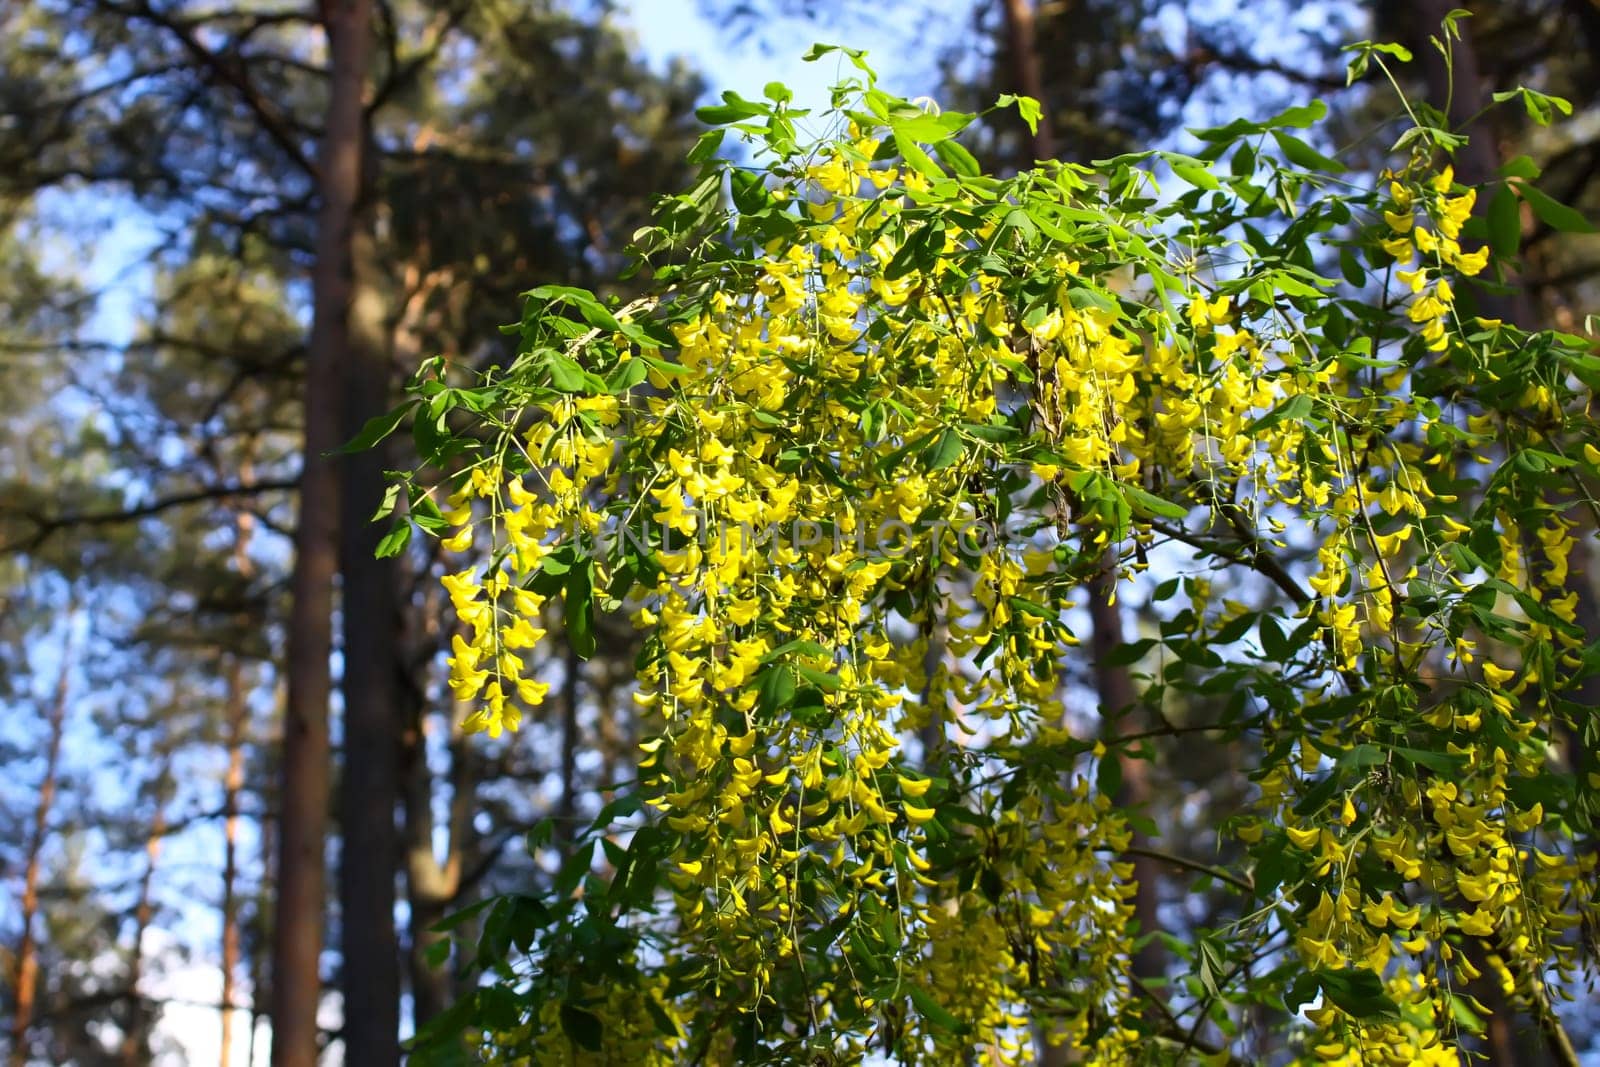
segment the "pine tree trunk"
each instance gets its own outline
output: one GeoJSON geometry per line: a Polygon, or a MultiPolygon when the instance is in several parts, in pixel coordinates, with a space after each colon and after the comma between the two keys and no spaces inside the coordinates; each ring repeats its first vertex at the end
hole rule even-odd
{"type": "MultiPolygon", "coordinates": [[[[400,617],[393,560],[375,556],[384,528],[371,520],[385,493],[385,451],[379,447],[343,457],[341,515],[343,754],[339,809],[341,814],[340,915],[345,1054],[348,1062],[378,1066],[399,1062],[399,954],[394,915],[399,841],[395,817],[399,791],[400,718],[397,701],[401,671],[400,617]]],[[[363,224],[354,235],[356,281],[351,311],[351,345],[343,366],[343,437],[353,438],[368,419],[388,411],[390,374],[382,298],[375,283],[378,267],[372,238],[363,224]]]]}
{"type": "MultiPolygon", "coordinates": [[[[49,830],[49,822],[56,795],[60,753],[65,724],[70,675],[75,659],[75,645],[70,638],[61,656],[56,683],[47,719],[48,732],[45,771],[38,793],[31,836],[27,847],[20,921],[21,928],[14,983],[15,999],[11,1027],[10,1067],[24,1067],[28,1059],[28,1033],[32,1024],[38,989],[38,963],[34,927],[39,907],[39,887],[43,853],[49,830]]],[[[75,626],[75,607],[66,613],[68,627],[75,626]]]]}
{"type": "MultiPolygon", "coordinates": [[[[219,1067],[230,1067],[234,1040],[234,1005],[241,944],[237,898],[240,801],[244,786],[245,750],[248,715],[247,689],[243,657],[236,651],[228,656],[225,671],[225,746],[227,761],[224,783],[224,853],[221,907],[221,974],[219,1067]]],[[[248,551],[255,519],[248,511],[240,510],[235,521],[234,567],[242,582],[247,582],[254,571],[248,551]]],[[[248,458],[241,466],[241,481],[250,481],[253,474],[248,458]]]]}
{"type": "MultiPolygon", "coordinates": [[[[1116,589],[1116,554],[1107,552],[1099,578],[1089,590],[1089,609],[1093,631],[1091,643],[1095,677],[1102,715],[1118,715],[1119,734],[1138,730],[1139,718],[1128,713],[1138,700],[1129,667],[1109,663],[1107,658],[1125,643],[1120,610],[1112,600],[1116,589]]],[[[1152,858],[1135,855],[1131,857],[1136,887],[1134,906],[1140,937],[1149,938],[1133,957],[1133,976],[1146,981],[1163,978],[1166,958],[1160,941],[1150,936],[1160,928],[1158,911],[1160,872],[1152,858]]],[[[1120,808],[1142,807],[1151,800],[1148,761],[1131,754],[1129,745],[1118,745],[1115,757],[1120,761],[1121,788],[1115,802],[1120,808]]],[[[1135,831],[1131,841],[1134,848],[1149,848],[1148,836],[1135,831]]]]}
{"type": "Polygon", "coordinates": [[[170,785],[170,753],[160,769],[155,789],[155,807],[146,847],[146,866],[141,875],[134,913],[135,924],[127,983],[128,991],[129,1021],[124,1033],[120,1052],[123,1067],[137,1067],[148,1059],[148,1021],[140,991],[143,967],[143,939],[151,924],[154,911],[152,889],[166,828],[165,808],[170,785]]]}
{"type": "Polygon", "coordinates": [[[468,709],[457,707],[451,721],[450,756],[450,815],[445,856],[441,862],[436,853],[435,824],[432,813],[434,781],[426,761],[426,739],[423,718],[418,714],[407,734],[406,860],[409,913],[409,947],[408,966],[412,996],[414,1025],[419,1029],[453,1002],[453,990],[449,969],[430,965],[428,958],[430,948],[445,936],[430,930],[457,900],[462,876],[464,851],[476,795],[469,740],[460,730],[468,709]]]}
{"type": "Polygon", "coordinates": [[[318,1012],[325,901],[325,841],[330,780],[328,719],[331,685],[332,605],[340,498],[338,471],[326,455],[340,444],[340,368],[348,356],[353,231],[362,175],[363,103],[371,20],[370,0],[326,0],[321,9],[329,44],[329,85],[325,127],[318,158],[319,205],[313,278],[313,321],[305,368],[304,451],[288,639],[288,694],[283,741],[278,870],[271,992],[274,1067],[315,1067],[318,1055],[318,1012]]]}
{"type": "Polygon", "coordinates": [[[565,653],[565,667],[560,772],[561,794],[556,813],[555,840],[564,849],[571,845],[577,835],[577,756],[581,738],[579,722],[579,711],[581,696],[581,661],[569,640],[565,653]]]}
{"type": "MultiPolygon", "coordinates": [[[[276,836],[274,815],[265,812],[258,822],[261,876],[255,898],[256,922],[261,926],[256,940],[258,945],[271,939],[272,910],[269,905],[269,887],[275,883],[276,836]]],[[[270,1009],[269,954],[259,948],[250,955],[249,1031],[247,1044],[246,1067],[256,1067],[257,1054],[256,1049],[263,1019],[270,1009]]],[[[281,687],[277,703],[280,713],[284,704],[281,687]]]]}
{"type": "Polygon", "coordinates": [[[1042,113],[1030,143],[1033,159],[1024,161],[1025,166],[1037,161],[1055,158],[1057,152],[1050,109],[1044,93],[1040,58],[1036,41],[1033,0],[1003,0],[1007,47],[1012,66],[1012,81],[1018,94],[1031,97],[1040,102],[1042,113]]]}
{"type": "Polygon", "coordinates": [[[221,1026],[219,1067],[230,1067],[233,1041],[235,978],[240,956],[237,891],[238,861],[239,801],[243,789],[246,706],[243,663],[234,655],[229,661],[226,674],[227,728],[227,767],[224,784],[224,852],[222,901],[220,1022],[221,1026]]]}
{"type": "MultiPolygon", "coordinates": [[[[1413,10],[1413,51],[1421,60],[1426,78],[1429,102],[1446,111],[1454,132],[1467,134],[1468,141],[1452,158],[1458,181],[1467,186],[1480,186],[1496,179],[1501,155],[1490,120],[1479,116],[1491,100],[1479,72],[1479,65],[1470,34],[1470,19],[1460,23],[1464,39],[1453,43],[1451,68],[1427,37],[1444,35],[1441,24],[1448,13],[1460,5],[1446,0],[1418,0],[1413,10]]],[[[1536,327],[1537,312],[1527,293],[1514,276],[1509,278],[1511,291],[1505,294],[1473,293],[1483,314],[1529,329],[1536,327]]],[[[1481,216],[1487,209],[1489,196],[1481,195],[1473,212],[1481,216]]]]}

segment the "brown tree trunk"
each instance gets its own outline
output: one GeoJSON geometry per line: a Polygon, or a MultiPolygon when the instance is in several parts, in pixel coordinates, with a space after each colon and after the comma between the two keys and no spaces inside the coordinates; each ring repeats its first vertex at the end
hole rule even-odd
{"type": "MultiPolygon", "coordinates": [[[[919,731],[923,766],[931,775],[933,762],[946,739],[945,729],[946,703],[943,690],[936,687],[936,676],[944,662],[948,647],[949,634],[947,619],[940,618],[930,623],[923,663],[924,675],[921,702],[927,717],[919,731]]],[[[930,614],[936,609],[930,605],[930,614]]]]}
{"type": "MultiPolygon", "coordinates": [[[[264,814],[258,823],[261,872],[261,880],[256,893],[256,921],[260,926],[256,941],[265,942],[271,939],[272,910],[269,906],[269,887],[275,883],[275,860],[277,853],[275,845],[275,819],[269,814],[264,814]]],[[[246,1067],[256,1067],[256,1048],[263,1017],[269,1010],[269,988],[268,953],[258,950],[250,954],[249,1030],[247,1044],[246,1067]]],[[[281,712],[284,702],[281,687],[277,704],[281,712]]]]}
{"type": "MultiPolygon", "coordinates": [[[[348,1062],[376,1065],[399,1063],[399,956],[394,914],[399,843],[395,817],[399,791],[400,718],[396,699],[403,669],[394,560],[376,558],[376,548],[385,528],[372,520],[385,491],[385,450],[380,446],[342,458],[341,509],[343,758],[339,798],[341,828],[340,915],[345,1056],[348,1062]]],[[[363,224],[354,235],[356,281],[350,319],[351,345],[343,366],[343,436],[352,438],[370,418],[389,410],[390,365],[373,239],[363,224]]]]}
{"type": "Polygon", "coordinates": [[[577,837],[577,758],[580,742],[579,709],[581,698],[582,662],[569,641],[565,653],[565,667],[560,772],[561,794],[555,817],[555,839],[562,848],[569,846],[577,837]]]}
{"type": "Polygon", "coordinates": [[[1031,97],[1040,102],[1042,111],[1036,132],[1032,135],[1030,147],[1034,158],[1026,163],[1055,158],[1057,150],[1051,119],[1051,111],[1044,92],[1040,58],[1036,42],[1033,0],[1003,0],[1004,18],[1008,53],[1012,64],[1011,81],[1018,94],[1031,97]]]}
{"type": "MultiPolygon", "coordinates": [[[[32,1024],[37,995],[38,979],[37,945],[34,939],[34,926],[39,907],[39,887],[43,853],[49,830],[49,822],[56,794],[59,760],[66,715],[70,674],[75,664],[76,646],[70,636],[58,666],[58,674],[48,714],[45,773],[40,785],[26,856],[20,921],[21,929],[16,958],[15,1003],[11,1025],[10,1067],[24,1067],[28,1059],[28,1032],[32,1024]]],[[[75,607],[66,613],[67,625],[73,628],[75,621],[75,607]]]]}
{"type": "Polygon", "coordinates": [[[154,909],[152,889],[166,827],[165,809],[170,786],[170,753],[160,769],[154,791],[154,811],[146,847],[147,862],[141,877],[134,911],[135,925],[127,984],[128,988],[129,1022],[124,1034],[120,1052],[124,1067],[137,1067],[148,1059],[147,1019],[140,993],[143,959],[143,939],[152,922],[154,909]]]}
{"type": "MultiPolygon", "coordinates": [[[[1108,657],[1125,643],[1120,610],[1112,601],[1116,585],[1117,560],[1114,551],[1107,551],[1099,577],[1089,590],[1089,612],[1092,622],[1091,653],[1102,715],[1117,715],[1118,733],[1131,733],[1139,729],[1138,717],[1128,714],[1138,700],[1129,667],[1108,663],[1108,657]]],[[[1140,937],[1149,938],[1134,956],[1132,971],[1137,978],[1147,981],[1164,976],[1165,956],[1160,940],[1150,936],[1159,929],[1159,869],[1152,858],[1135,854],[1131,860],[1137,885],[1134,903],[1140,937]]],[[[1132,754],[1128,745],[1117,745],[1116,757],[1120,762],[1121,788],[1115,802],[1121,807],[1143,807],[1151,798],[1148,761],[1132,754]]],[[[1148,836],[1134,831],[1131,844],[1137,849],[1150,847],[1148,836]]]]}
{"type": "Polygon", "coordinates": [[[326,121],[318,157],[319,205],[313,278],[313,321],[305,368],[305,441],[288,641],[288,695],[283,742],[277,892],[272,974],[273,1062],[276,1067],[315,1067],[318,1055],[319,959],[323,942],[325,840],[330,778],[328,729],[333,583],[337,567],[337,535],[340,493],[337,468],[326,455],[340,443],[340,368],[348,353],[353,231],[362,176],[363,106],[372,0],[326,0],[321,9],[329,44],[329,82],[326,121]]]}
{"type": "MultiPolygon", "coordinates": [[[[248,709],[245,667],[242,656],[236,651],[227,657],[225,672],[225,745],[227,761],[224,783],[224,853],[221,910],[221,973],[219,1066],[231,1067],[234,1036],[234,1002],[237,995],[235,985],[241,946],[237,900],[240,799],[244,786],[244,770],[248,709]]],[[[242,583],[247,582],[254,570],[247,550],[253,533],[254,518],[248,511],[240,510],[235,521],[234,568],[242,583]]],[[[251,481],[250,463],[247,458],[240,471],[241,481],[251,481]]]]}
{"type": "MultiPolygon", "coordinates": [[[[1501,157],[1490,119],[1478,116],[1490,102],[1470,35],[1470,19],[1459,23],[1464,39],[1452,43],[1452,69],[1446,67],[1444,57],[1428,41],[1429,35],[1443,37],[1442,22],[1448,13],[1460,5],[1449,0],[1415,0],[1411,30],[1413,50],[1421,59],[1426,77],[1429,102],[1445,111],[1454,132],[1465,134],[1469,141],[1454,154],[1453,163],[1458,181],[1467,186],[1481,186],[1496,179],[1501,157]]],[[[1512,290],[1505,294],[1475,293],[1481,313],[1529,329],[1536,328],[1537,312],[1527,293],[1514,276],[1506,279],[1512,290]]],[[[1489,196],[1480,194],[1474,213],[1480,215],[1487,210],[1489,196]]]]}
{"type": "Polygon", "coordinates": [[[219,1067],[230,1067],[234,1022],[235,978],[240,956],[240,940],[237,900],[239,805],[244,779],[244,737],[247,711],[243,664],[239,656],[230,656],[226,672],[226,731],[227,767],[225,776],[224,817],[224,846],[221,948],[220,1046],[219,1067]]]}
{"type": "Polygon", "coordinates": [[[408,970],[412,992],[414,1025],[419,1028],[450,1005],[454,995],[449,969],[429,965],[429,949],[444,937],[431,930],[457,899],[461,883],[464,849],[470,826],[475,794],[470,742],[460,727],[470,709],[456,707],[450,721],[450,820],[444,860],[437,856],[432,808],[433,778],[426,761],[426,734],[424,718],[418,713],[408,731],[406,817],[406,860],[408,899],[410,913],[408,970]]]}

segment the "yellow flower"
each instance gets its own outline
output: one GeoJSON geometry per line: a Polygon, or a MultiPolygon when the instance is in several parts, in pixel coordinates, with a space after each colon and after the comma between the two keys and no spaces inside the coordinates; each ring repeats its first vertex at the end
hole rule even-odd
{"type": "Polygon", "coordinates": [[[1485,660],[1481,666],[1486,682],[1491,686],[1497,688],[1501,687],[1515,677],[1515,671],[1505,669],[1485,660]]]}
{"type": "Polygon", "coordinates": [[[1289,839],[1297,848],[1308,851],[1316,847],[1321,837],[1321,830],[1315,827],[1301,828],[1285,826],[1285,831],[1289,839]]]}

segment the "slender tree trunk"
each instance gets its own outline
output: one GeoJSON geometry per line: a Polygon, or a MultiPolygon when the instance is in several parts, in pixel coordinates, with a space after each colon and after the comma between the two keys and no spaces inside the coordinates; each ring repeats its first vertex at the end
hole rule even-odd
{"type": "Polygon", "coordinates": [[[305,368],[305,441],[288,641],[288,692],[282,762],[278,876],[272,976],[273,1060],[275,1067],[314,1067],[318,1054],[319,957],[322,949],[325,876],[325,840],[330,782],[329,713],[333,583],[337,567],[337,535],[340,493],[337,468],[326,455],[340,443],[340,366],[347,357],[352,276],[352,239],[362,175],[363,105],[372,0],[325,0],[321,10],[329,43],[329,82],[326,122],[318,158],[319,206],[313,279],[313,321],[305,368]]]}
{"type": "Polygon", "coordinates": [[[933,760],[945,740],[945,718],[946,710],[943,690],[936,687],[936,676],[944,661],[948,647],[948,621],[941,618],[932,622],[928,633],[926,650],[923,659],[924,678],[921,701],[927,717],[919,731],[923,768],[931,771],[933,760]]]}
{"type": "MultiPolygon", "coordinates": [[[[225,672],[225,745],[227,761],[224,783],[224,854],[221,911],[221,973],[219,1066],[231,1067],[234,1038],[234,1003],[237,995],[235,986],[241,946],[238,910],[238,842],[240,819],[240,800],[244,786],[244,768],[248,707],[245,668],[242,656],[236,651],[227,657],[225,672]]],[[[234,568],[243,583],[254,573],[248,551],[255,519],[248,511],[240,510],[235,521],[234,568]]],[[[242,482],[251,480],[250,463],[247,459],[240,472],[242,482]]]]}
{"type": "Polygon", "coordinates": [[[1033,0],[1003,0],[1005,30],[1008,50],[1012,65],[1011,78],[1017,93],[1039,100],[1042,112],[1030,146],[1034,158],[1025,163],[1055,158],[1057,151],[1049,103],[1045,96],[1041,71],[1041,63],[1036,41],[1033,0]]]}
{"type": "MultiPolygon", "coordinates": [[[[258,823],[261,873],[261,880],[256,893],[256,920],[259,925],[256,940],[258,946],[271,940],[272,910],[269,906],[268,887],[275,883],[276,834],[274,817],[265,813],[258,823]]],[[[246,1067],[255,1067],[257,1058],[256,1048],[263,1018],[269,1007],[265,998],[269,996],[268,954],[258,949],[250,954],[249,1032],[247,1046],[246,1067]]],[[[281,694],[277,704],[281,710],[284,701],[281,694]]]]}
{"type": "MultiPolygon", "coordinates": [[[[1129,667],[1108,662],[1108,657],[1125,643],[1120,609],[1112,601],[1115,592],[1117,560],[1114,552],[1107,552],[1098,580],[1089,589],[1089,609],[1093,631],[1091,643],[1095,677],[1102,715],[1118,715],[1119,734],[1135,732],[1141,725],[1137,716],[1128,713],[1138,700],[1129,667]]],[[[1149,938],[1133,957],[1134,976],[1147,981],[1164,976],[1165,955],[1160,941],[1150,936],[1160,928],[1158,911],[1160,872],[1154,860],[1137,854],[1131,860],[1137,885],[1134,904],[1140,937],[1149,938]]],[[[1128,745],[1117,745],[1116,758],[1120,761],[1121,789],[1116,801],[1120,807],[1144,807],[1151,799],[1149,762],[1130,753],[1128,745]]],[[[1134,831],[1131,844],[1136,848],[1149,847],[1148,836],[1134,831]]]]}
{"type": "MultiPolygon", "coordinates": [[[[1448,13],[1460,5],[1449,0],[1416,0],[1411,31],[1413,50],[1422,60],[1430,103],[1444,110],[1455,132],[1466,134],[1469,142],[1455,153],[1453,163],[1458,181],[1468,186],[1480,186],[1496,179],[1501,156],[1490,119],[1478,116],[1490,102],[1470,35],[1470,19],[1460,23],[1464,39],[1452,43],[1452,70],[1447,68],[1443,56],[1427,41],[1430,35],[1443,37],[1442,22],[1448,13]]],[[[1498,318],[1528,329],[1537,326],[1537,312],[1526,291],[1514,276],[1507,278],[1512,290],[1505,294],[1474,293],[1483,315],[1498,318]]],[[[1473,213],[1481,215],[1487,210],[1489,196],[1481,195],[1473,213]]]]}
{"type": "MultiPolygon", "coordinates": [[[[371,520],[385,493],[385,451],[379,447],[343,457],[341,505],[343,760],[340,782],[341,852],[340,874],[342,983],[346,1061],[376,1065],[399,1063],[399,954],[394,914],[399,843],[395,817],[399,791],[400,718],[397,702],[402,660],[395,568],[392,559],[378,559],[375,551],[385,529],[371,520]]],[[[368,419],[388,411],[390,376],[373,238],[362,225],[354,235],[356,280],[351,315],[351,347],[344,364],[343,436],[352,438],[368,419]]]]}
{"type": "Polygon", "coordinates": [[[226,671],[227,733],[226,738],[227,760],[224,803],[224,847],[221,948],[222,985],[220,1003],[221,1040],[219,1058],[220,1067],[230,1067],[233,1041],[235,978],[240,956],[237,890],[238,866],[239,803],[244,781],[244,739],[247,711],[243,662],[236,654],[230,657],[226,671]]]}
{"type": "MultiPolygon", "coordinates": [[[[1110,654],[1124,643],[1121,613],[1113,601],[1116,586],[1117,564],[1115,550],[1108,550],[1101,562],[1100,573],[1088,589],[1088,609],[1092,626],[1091,651],[1095,681],[1102,716],[1116,716],[1122,733],[1138,730],[1137,719],[1128,714],[1137,700],[1129,667],[1108,662],[1110,654]]],[[[1050,107],[1044,92],[1039,51],[1036,38],[1032,0],[1003,0],[1007,41],[1013,67],[1012,80],[1019,93],[1038,99],[1043,111],[1030,145],[1035,160],[1054,159],[1059,149],[1054,136],[1050,107]]],[[[1150,859],[1134,855],[1132,862],[1136,884],[1134,907],[1141,937],[1148,937],[1158,929],[1159,871],[1150,859]]],[[[1140,807],[1150,800],[1149,768],[1146,761],[1130,756],[1125,746],[1118,746],[1122,786],[1116,801],[1122,807],[1140,807]]],[[[1142,980],[1158,979],[1164,974],[1164,955],[1160,942],[1151,937],[1133,957],[1133,974],[1142,980]]],[[[1069,1051],[1046,1041],[1040,1032],[1041,1062],[1051,1066],[1069,1062],[1069,1051]]],[[[1134,833],[1133,845],[1148,845],[1143,834],[1134,833]]]]}
{"type": "Polygon", "coordinates": [[[135,925],[128,977],[129,1023],[125,1030],[121,1047],[121,1061],[124,1067],[137,1067],[148,1059],[148,1020],[140,990],[143,973],[143,939],[152,922],[154,910],[152,888],[166,829],[165,810],[170,787],[170,754],[167,754],[159,772],[154,791],[154,811],[146,847],[146,866],[141,875],[134,913],[135,925]]]}
{"type": "Polygon", "coordinates": [[[561,796],[556,813],[555,839],[564,849],[576,839],[577,785],[577,757],[581,739],[579,721],[581,694],[582,662],[569,641],[566,647],[562,731],[562,745],[560,759],[561,796]]]}
{"type": "MultiPolygon", "coordinates": [[[[46,771],[39,787],[32,829],[27,848],[20,919],[21,931],[16,957],[15,1002],[11,1024],[10,1067],[24,1067],[28,1059],[28,1032],[32,1024],[38,989],[38,963],[34,929],[39,906],[39,887],[43,854],[49,831],[49,822],[56,795],[60,753],[66,718],[70,673],[75,664],[76,642],[70,635],[61,656],[56,683],[47,717],[46,771]]],[[[66,616],[69,629],[76,625],[75,607],[66,616]]]]}
{"type": "Polygon", "coordinates": [[[429,928],[443,918],[460,893],[465,841],[469,833],[475,793],[470,743],[460,727],[469,709],[456,707],[450,721],[450,819],[445,854],[442,862],[436,853],[435,824],[432,813],[434,779],[427,765],[424,721],[419,713],[406,737],[413,742],[407,752],[406,847],[408,902],[410,907],[409,970],[415,1025],[419,1028],[449,1005],[454,997],[449,969],[429,965],[429,949],[444,937],[429,928]]]}

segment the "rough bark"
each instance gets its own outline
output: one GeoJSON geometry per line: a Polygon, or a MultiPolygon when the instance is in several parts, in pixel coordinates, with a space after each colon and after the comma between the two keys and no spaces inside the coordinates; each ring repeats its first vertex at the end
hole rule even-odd
{"type": "MultiPolygon", "coordinates": [[[[340,915],[345,1054],[348,1062],[379,1065],[399,1062],[399,953],[394,917],[396,864],[400,849],[395,816],[399,792],[400,717],[397,701],[401,672],[400,617],[393,560],[375,556],[384,527],[372,520],[385,491],[385,453],[381,446],[345,456],[342,462],[340,552],[342,578],[343,728],[339,806],[341,826],[340,915]]],[[[350,347],[343,364],[343,435],[353,438],[368,419],[388,411],[391,373],[382,299],[375,281],[378,271],[372,239],[363,223],[353,235],[356,280],[350,318],[350,347]]]]}
{"type": "Polygon", "coordinates": [[[1003,0],[1005,30],[1013,84],[1019,94],[1031,97],[1040,102],[1042,113],[1030,143],[1033,159],[1026,163],[1055,158],[1057,150],[1050,110],[1044,93],[1041,66],[1036,40],[1033,0],[1003,0]]]}
{"type": "Polygon", "coordinates": [[[329,44],[329,77],[326,119],[317,164],[319,203],[313,276],[313,320],[305,367],[304,451],[287,655],[288,693],[283,741],[278,870],[271,999],[273,1024],[272,1061],[276,1067],[315,1067],[318,1051],[319,959],[323,942],[325,840],[330,777],[328,727],[333,584],[338,562],[339,476],[327,454],[340,444],[340,368],[348,353],[354,221],[361,183],[364,136],[363,96],[370,39],[371,0],[326,0],[321,10],[329,44]]]}
{"type": "MultiPolygon", "coordinates": [[[[38,989],[38,962],[34,928],[39,908],[39,887],[44,847],[48,838],[50,819],[56,796],[60,753],[67,712],[70,674],[75,664],[75,645],[70,639],[62,654],[47,719],[46,764],[35,807],[33,824],[27,847],[20,920],[21,932],[16,956],[15,1001],[11,1023],[9,1067],[24,1067],[28,1059],[28,1033],[33,1021],[38,989]]],[[[68,611],[68,626],[73,626],[75,611],[68,611]]]]}

